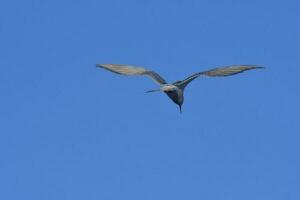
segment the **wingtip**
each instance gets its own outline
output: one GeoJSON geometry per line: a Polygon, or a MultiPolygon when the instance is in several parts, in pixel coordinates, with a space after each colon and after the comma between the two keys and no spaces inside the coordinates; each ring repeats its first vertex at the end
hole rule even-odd
{"type": "Polygon", "coordinates": [[[117,64],[96,64],[96,67],[103,68],[109,68],[117,64]]]}
{"type": "MultiPolygon", "coordinates": [[[[265,68],[265,67],[261,65],[257,65],[253,64],[254,65],[240,65],[243,66],[250,67],[254,69],[261,69],[265,68]]],[[[238,66],[238,65],[237,64],[237,66],[238,66]]]]}
{"type": "Polygon", "coordinates": [[[266,67],[259,65],[255,65],[255,68],[258,69],[264,69],[266,67]]]}
{"type": "Polygon", "coordinates": [[[243,66],[247,66],[251,68],[252,69],[263,69],[266,67],[259,65],[245,65],[243,66]]]}

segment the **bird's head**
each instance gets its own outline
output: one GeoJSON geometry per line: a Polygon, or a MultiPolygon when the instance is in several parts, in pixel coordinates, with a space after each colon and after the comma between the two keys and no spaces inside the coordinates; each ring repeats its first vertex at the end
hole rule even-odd
{"type": "Polygon", "coordinates": [[[180,111],[181,114],[182,112],[182,104],[178,104],[180,111]]]}
{"type": "Polygon", "coordinates": [[[175,102],[179,107],[180,113],[182,113],[182,107],[184,100],[182,95],[182,98],[177,99],[177,101],[175,102]]]}

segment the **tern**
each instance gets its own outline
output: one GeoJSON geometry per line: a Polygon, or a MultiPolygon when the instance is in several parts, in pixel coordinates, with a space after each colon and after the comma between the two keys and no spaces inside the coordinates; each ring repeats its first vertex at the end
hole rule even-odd
{"type": "Polygon", "coordinates": [[[133,65],[115,64],[97,64],[96,66],[118,74],[125,75],[145,75],[149,77],[154,81],[159,84],[160,87],[161,88],[147,91],[148,92],[156,92],[160,91],[165,93],[173,102],[179,106],[180,112],[182,112],[182,105],[184,101],[184,90],[187,85],[192,81],[197,78],[201,76],[216,77],[222,77],[234,75],[248,70],[257,69],[262,69],[262,67],[255,65],[235,65],[220,67],[205,71],[195,73],[181,81],[177,81],[171,84],[166,82],[164,78],[163,78],[157,73],[151,70],[146,69],[141,67],[131,66],[133,65]]]}

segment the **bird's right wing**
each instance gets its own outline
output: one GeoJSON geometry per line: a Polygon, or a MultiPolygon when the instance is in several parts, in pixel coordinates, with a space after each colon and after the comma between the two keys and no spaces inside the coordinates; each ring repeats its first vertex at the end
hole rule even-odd
{"type": "Polygon", "coordinates": [[[164,84],[166,84],[166,82],[160,75],[153,71],[145,69],[140,67],[136,67],[128,65],[114,64],[97,64],[96,66],[100,68],[102,68],[118,74],[125,75],[146,75],[153,79],[155,82],[161,85],[164,84]]]}
{"type": "Polygon", "coordinates": [[[187,86],[191,81],[200,76],[205,75],[203,76],[216,77],[229,76],[244,72],[245,71],[255,69],[257,69],[264,68],[256,65],[234,65],[232,66],[228,66],[224,67],[216,68],[209,70],[193,74],[185,79],[176,83],[179,87],[183,88],[187,86]]]}

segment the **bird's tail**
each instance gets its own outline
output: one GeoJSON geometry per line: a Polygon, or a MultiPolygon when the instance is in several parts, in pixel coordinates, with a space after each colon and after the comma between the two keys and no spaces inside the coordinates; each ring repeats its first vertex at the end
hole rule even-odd
{"type": "Polygon", "coordinates": [[[160,89],[157,89],[153,90],[149,90],[145,92],[147,93],[154,92],[158,92],[162,90],[160,89]]]}

